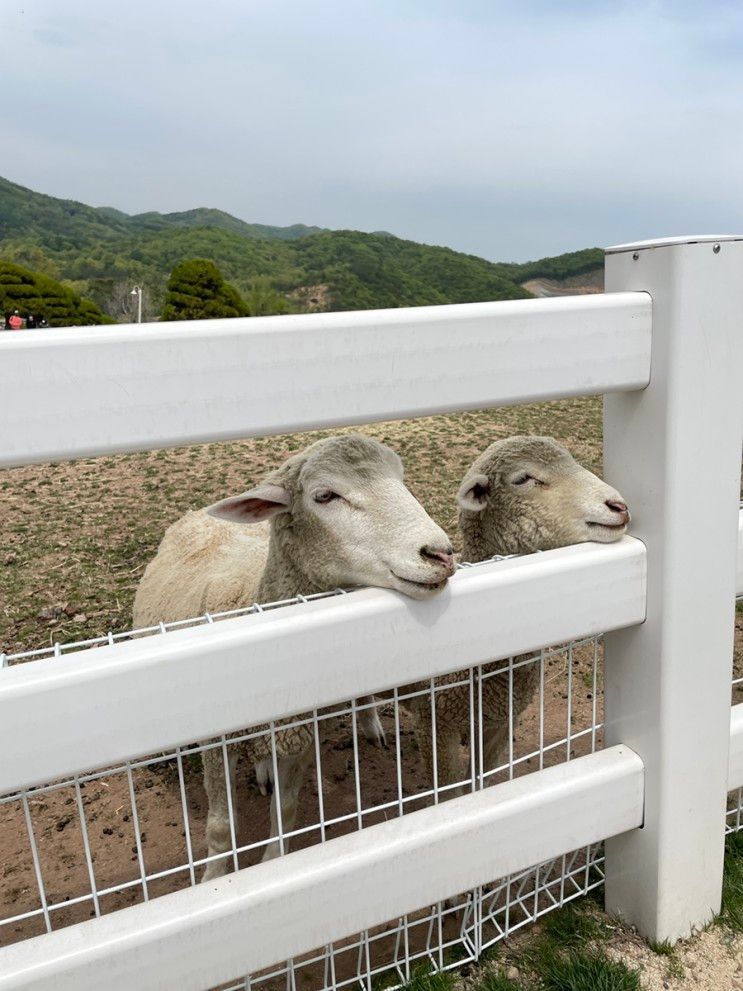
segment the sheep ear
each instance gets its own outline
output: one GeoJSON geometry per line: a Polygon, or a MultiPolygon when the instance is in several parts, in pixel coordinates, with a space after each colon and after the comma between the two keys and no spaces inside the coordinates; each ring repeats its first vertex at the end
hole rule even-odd
{"type": "Polygon", "coordinates": [[[479,513],[485,509],[490,489],[490,482],[488,476],[484,474],[473,474],[466,477],[459,488],[457,499],[459,506],[463,509],[479,513]]]}
{"type": "Polygon", "coordinates": [[[266,520],[280,513],[288,512],[291,504],[290,494],[284,487],[270,483],[266,483],[238,495],[225,499],[206,508],[207,513],[216,518],[230,522],[248,524],[266,520]]]}

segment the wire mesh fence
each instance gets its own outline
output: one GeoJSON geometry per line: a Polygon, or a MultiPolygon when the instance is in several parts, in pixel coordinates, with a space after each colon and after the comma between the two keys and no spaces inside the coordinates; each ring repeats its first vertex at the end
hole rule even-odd
{"type": "MultiPolygon", "coordinates": [[[[743,703],[743,644],[739,632],[743,633],[743,596],[739,596],[736,603],[736,645],[734,651],[732,691],[732,705],[743,703]]],[[[726,832],[730,833],[740,831],[743,827],[743,788],[739,788],[729,793],[728,798],[726,817],[726,832]]],[[[743,502],[740,507],[743,509],[743,502]]]]}
{"type": "MultiPolygon", "coordinates": [[[[376,698],[356,699],[208,741],[199,742],[0,797],[0,947],[197,884],[211,866],[221,872],[248,867],[262,859],[321,842],[599,749],[603,742],[603,638],[595,637],[465,669],[431,681],[399,686],[376,698]],[[208,799],[204,789],[202,766],[213,758],[226,786],[227,834],[220,848],[210,850],[207,840],[208,799]]],[[[355,985],[371,990],[405,983],[418,965],[444,970],[478,958],[483,951],[539,916],[604,884],[601,845],[577,851],[433,906],[259,974],[243,975],[230,988],[339,988],[355,985]]],[[[273,603],[227,613],[13,655],[4,659],[8,665],[95,647],[145,633],[162,636],[172,629],[287,605],[273,603]]],[[[730,794],[726,830],[743,829],[743,788],[730,794]]],[[[743,691],[743,677],[736,667],[733,693],[743,691]]]]}
{"type": "MultiPolygon", "coordinates": [[[[0,946],[197,884],[210,867],[218,873],[250,866],[259,860],[326,840],[598,749],[602,742],[602,649],[598,637],[466,669],[428,682],[399,686],[376,698],[356,699],[268,724],[10,794],[0,796],[0,848],[2,852],[0,907],[0,946]],[[225,788],[227,830],[219,844],[207,844],[206,826],[209,801],[204,789],[202,765],[216,765],[225,785],[234,775],[234,788],[225,788]]],[[[524,892],[531,882],[536,912],[554,890],[559,864],[505,884],[456,907],[460,936],[450,936],[453,914],[440,907],[436,925],[444,935],[435,952],[449,952],[447,940],[482,948],[487,942],[482,926],[487,922],[494,940],[512,929],[528,898],[524,892]],[[479,927],[477,939],[470,933],[475,916],[479,927]]],[[[106,644],[133,635],[132,631],[5,657],[8,665],[106,644]]],[[[159,634],[187,624],[169,624],[148,632],[159,634]]],[[[238,611],[242,613],[281,606],[281,602],[238,611]]],[[[575,865],[566,861],[563,890],[575,865]]],[[[213,622],[229,614],[190,621],[213,622]]],[[[422,932],[426,925],[416,918],[415,932],[422,932]]]]}
{"type": "Polygon", "coordinates": [[[739,831],[743,828],[743,788],[739,788],[729,793],[728,798],[728,805],[726,815],[726,832],[731,833],[739,831]]]}
{"type": "Polygon", "coordinates": [[[735,640],[733,666],[732,693],[732,704],[743,703],[743,594],[736,599],[735,640]]]}
{"type": "Polygon", "coordinates": [[[571,853],[441,902],[312,952],[256,974],[246,975],[227,985],[220,986],[220,991],[248,991],[252,988],[294,991],[298,988],[309,987],[322,991],[353,987],[368,991],[395,988],[408,983],[417,970],[443,971],[461,967],[480,958],[484,951],[541,916],[601,886],[604,882],[602,845],[598,844],[571,853]]]}

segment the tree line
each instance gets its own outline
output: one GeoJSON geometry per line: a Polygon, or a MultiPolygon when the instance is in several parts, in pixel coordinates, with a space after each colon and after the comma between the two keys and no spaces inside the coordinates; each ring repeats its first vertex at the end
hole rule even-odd
{"type": "MultiPolygon", "coordinates": [[[[280,314],[291,311],[288,301],[272,287],[268,279],[259,277],[253,280],[246,294],[241,295],[233,285],[226,281],[218,267],[209,259],[185,259],[174,267],[169,279],[161,312],[153,311],[151,299],[147,297],[143,312],[143,319],[187,320],[280,314]]],[[[51,327],[114,324],[117,320],[133,321],[135,307],[129,282],[116,285],[111,301],[115,314],[106,314],[93,302],[80,296],[71,288],[45,274],[32,271],[14,263],[0,261],[0,311],[4,317],[4,326],[12,326],[11,317],[17,314],[24,324],[38,326],[42,321],[51,327]]]]}

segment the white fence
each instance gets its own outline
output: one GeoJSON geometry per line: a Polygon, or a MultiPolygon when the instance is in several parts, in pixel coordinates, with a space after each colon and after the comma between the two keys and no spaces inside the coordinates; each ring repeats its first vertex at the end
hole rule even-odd
{"type": "MultiPolygon", "coordinates": [[[[437,599],[413,604],[381,589],[329,597],[158,636],[64,653],[0,670],[0,790],[24,810],[47,930],[52,928],[28,796],[56,779],[68,780],[85,823],[78,773],[122,763],[130,780],[137,759],[172,748],[182,777],[182,749],[192,741],[310,711],[414,683],[460,670],[606,631],[604,743],[582,756],[486,788],[473,777],[471,794],[412,812],[200,886],[192,886],[107,915],[100,913],[86,829],[85,846],[97,918],[0,949],[0,989],[172,988],[201,990],[360,934],[371,986],[370,930],[436,903],[430,924],[443,928],[442,900],[606,839],[606,905],[658,941],[686,935],[719,909],[726,793],[743,786],[743,715],[740,705],[730,714],[733,601],[743,590],[743,519],[738,509],[743,418],[743,240],[723,236],[623,246],[607,254],[607,295],[375,312],[44,332],[0,338],[4,378],[0,465],[605,392],[605,473],[634,509],[633,537],[614,545],[583,545],[461,570],[437,599]]],[[[563,868],[560,882],[591,865],[563,868]]],[[[531,897],[538,915],[541,888],[535,880],[531,897]]],[[[567,757],[571,757],[570,703],[568,699],[567,757]]],[[[341,987],[333,972],[323,986],[341,987]]]]}

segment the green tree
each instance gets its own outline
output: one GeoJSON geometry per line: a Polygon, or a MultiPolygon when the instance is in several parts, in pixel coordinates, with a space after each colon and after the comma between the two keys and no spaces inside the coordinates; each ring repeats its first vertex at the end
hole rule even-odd
{"type": "Polygon", "coordinates": [[[245,303],[235,288],[225,281],[220,271],[214,263],[205,259],[196,258],[185,260],[177,264],[172,271],[167,287],[161,319],[168,321],[177,320],[191,320],[213,318],[229,318],[249,315],[245,303]]]}
{"type": "Polygon", "coordinates": [[[46,275],[35,272],[13,263],[0,261],[0,309],[4,317],[17,309],[23,319],[32,313],[37,320],[45,318],[51,327],[92,325],[114,323],[112,319],[108,317],[90,300],[83,299],[72,290],[46,275]]]}
{"type": "Polygon", "coordinates": [[[52,278],[58,278],[60,274],[59,267],[53,260],[46,256],[43,250],[36,244],[12,244],[4,246],[2,256],[4,260],[11,262],[38,273],[46,275],[52,278]]]}
{"type": "Polygon", "coordinates": [[[253,279],[245,296],[246,305],[251,316],[273,315],[286,313],[290,311],[289,302],[272,286],[268,277],[260,276],[253,279]]]}

